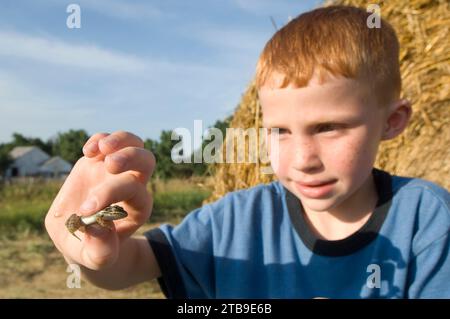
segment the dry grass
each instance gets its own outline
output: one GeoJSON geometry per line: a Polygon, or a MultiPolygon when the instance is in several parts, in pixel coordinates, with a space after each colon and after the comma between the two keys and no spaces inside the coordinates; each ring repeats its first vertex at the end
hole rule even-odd
{"type": "MultiPolygon", "coordinates": [[[[67,288],[66,281],[70,273],[66,272],[67,264],[46,235],[39,235],[35,233],[21,233],[13,240],[5,238],[0,239],[0,265],[0,298],[97,298],[164,298],[156,280],[119,291],[109,291],[98,288],[83,280],[81,282],[81,288],[67,288]]],[[[140,233],[157,225],[147,225],[141,229],[140,233]]]]}
{"type": "MultiPolygon", "coordinates": [[[[24,183],[18,183],[6,187],[0,193],[4,195],[0,201],[0,221],[4,227],[0,233],[0,298],[164,298],[156,280],[123,290],[117,291],[111,291],[100,289],[82,280],[80,288],[67,289],[66,282],[68,276],[66,263],[42,227],[35,227],[34,224],[41,225],[50,204],[60,187],[60,182],[51,183],[31,182],[24,181],[24,183]],[[25,227],[17,227],[25,222],[25,227]]],[[[154,221],[164,217],[160,222],[169,222],[176,225],[189,210],[181,208],[179,216],[174,216],[177,202],[183,202],[187,199],[200,205],[201,201],[197,198],[199,194],[204,198],[203,192],[210,192],[211,180],[203,178],[190,178],[192,179],[152,180],[148,187],[155,192],[155,200],[161,201],[160,212],[155,212],[150,220],[151,224],[146,224],[141,227],[137,234],[141,234],[148,229],[158,226],[154,221]],[[166,197],[172,206],[167,206],[166,197]]]]}
{"type": "Polygon", "coordinates": [[[174,178],[166,180],[155,178],[151,179],[148,185],[150,191],[159,192],[185,192],[186,190],[199,191],[209,190],[212,189],[213,183],[213,179],[210,177],[196,176],[184,179],[180,178],[174,178]]]}

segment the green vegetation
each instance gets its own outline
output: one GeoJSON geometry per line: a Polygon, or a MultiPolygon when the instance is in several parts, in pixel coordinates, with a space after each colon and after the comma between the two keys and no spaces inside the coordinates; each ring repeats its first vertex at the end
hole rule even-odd
{"type": "MultiPolygon", "coordinates": [[[[85,130],[68,130],[47,141],[36,138],[27,137],[14,132],[12,142],[0,144],[0,265],[0,298],[164,298],[156,280],[118,291],[108,291],[97,288],[85,281],[82,284],[83,289],[67,289],[65,283],[67,279],[66,263],[46,233],[44,223],[45,217],[53,201],[62,185],[62,181],[32,178],[16,179],[11,181],[2,179],[3,174],[13,161],[9,153],[15,146],[36,146],[51,156],[58,156],[74,164],[82,155],[82,147],[89,138],[85,130]]],[[[189,212],[201,206],[203,201],[210,196],[212,189],[209,167],[204,163],[193,163],[194,153],[181,155],[191,156],[191,163],[174,163],[170,157],[174,145],[179,143],[179,140],[171,140],[171,131],[162,131],[159,141],[148,139],[144,140],[145,148],[153,152],[157,160],[157,166],[148,187],[154,199],[152,215],[148,222],[138,230],[136,234],[141,234],[165,222],[176,224],[189,212]]],[[[212,126],[220,129],[224,136],[231,117],[217,122],[212,126]]],[[[201,148],[194,152],[202,152],[209,140],[204,140],[201,148]]]]}
{"type": "MultiPolygon", "coordinates": [[[[190,163],[174,163],[171,157],[171,152],[176,144],[180,143],[183,137],[175,134],[176,138],[172,141],[172,131],[162,130],[159,141],[148,139],[145,140],[145,148],[153,152],[156,158],[157,164],[154,176],[165,180],[173,178],[186,178],[194,176],[203,176],[211,174],[212,167],[203,162],[199,163],[194,163],[194,159],[195,153],[202,153],[207,144],[212,141],[205,139],[203,140],[201,148],[195,150],[190,154],[181,154],[183,157],[190,158],[190,163]]],[[[226,128],[230,126],[229,125],[232,117],[230,116],[224,120],[217,120],[212,127],[220,130],[225,137],[226,128]]]]}
{"type": "MultiPolygon", "coordinates": [[[[8,153],[17,146],[36,146],[51,156],[58,156],[73,164],[75,164],[78,159],[83,156],[82,151],[83,146],[89,138],[88,133],[84,130],[81,129],[77,130],[70,130],[66,132],[59,132],[55,138],[43,141],[39,138],[26,137],[19,133],[13,133],[11,142],[0,144],[0,179],[13,160],[8,153]]],[[[181,135],[176,139],[172,140],[172,131],[168,130],[162,130],[159,140],[144,139],[144,147],[153,152],[157,161],[157,165],[153,176],[167,180],[171,178],[186,178],[194,176],[202,176],[209,175],[211,167],[208,167],[206,163],[194,163],[194,153],[202,153],[209,140],[203,140],[201,148],[193,151],[192,154],[179,154],[190,159],[190,163],[174,163],[171,157],[171,153],[174,146],[182,140],[181,135]]],[[[224,137],[225,132],[231,120],[231,116],[223,120],[216,121],[212,127],[220,129],[224,137]]]]}
{"type": "MultiPolygon", "coordinates": [[[[82,147],[89,137],[85,130],[70,130],[66,132],[58,133],[56,137],[45,142],[38,138],[26,137],[18,133],[14,133],[12,142],[0,144],[0,234],[10,234],[21,230],[44,231],[44,218],[52,202],[62,185],[61,181],[48,181],[36,179],[17,180],[12,182],[2,181],[1,176],[13,161],[9,153],[15,146],[37,146],[51,156],[58,156],[74,164],[82,155],[82,147]]],[[[202,203],[211,193],[211,187],[198,186],[199,182],[203,183],[208,177],[212,168],[203,163],[193,163],[194,152],[201,152],[208,143],[208,139],[203,141],[202,147],[190,154],[180,154],[191,158],[191,163],[174,163],[171,157],[171,152],[174,146],[179,143],[180,139],[172,140],[172,131],[162,131],[158,142],[147,138],[144,142],[144,147],[154,153],[157,163],[152,183],[149,187],[154,195],[154,202],[152,220],[158,222],[178,220],[194,209],[200,207],[202,203]]],[[[219,120],[212,126],[221,130],[224,136],[231,119],[230,116],[223,121],[219,120]]]]}
{"type": "Polygon", "coordinates": [[[56,195],[61,185],[61,182],[50,182],[33,180],[23,181],[7,184],[0,185],[0,230],[2,234],[8,234],[12,232],[20,232],[26,230],[34,230],[39,232],[44,230],[44,221],[45,215],[49,208],[53,199],[56,195]]]}
{"type": "Polygon", "coordinates": [[[160,222],[178,220],[194,209],[202,206],[202,202],[211,195],[212,192],[211,179],[203,177],[192,177],[184,179],[177,178],[166,180],[156,178],[152,182],[152,191],[154,194],[153,212],[150,221],[153,222],[160,222]]]}
{"type": "MultiPolygon", "coordinates": [[[[63,182],[57,181],[31,180],[24,180],[8,184],[0,185],[0,232],[2,235],[9,236],[15,233],[26,231],[31,231],[41,233],[45,231],[44,224],[45,216],[61,186],[63,182]]],[[[153,180],[149,187],[154,193],[154,201],[153,212],[150,222],[161,222],[179,220],[189,212],[202,205],[202,201],[210,195],[211,191],[202,186],[200,178],[195,179],[191,179],[153,180]]]]}
{"type": "Polygon", "coordinates": [[[83,130],[70,130],[67,132],[58,134],[57,138],[53,141],[52,146],[52,156],[59,156],[73,164],[81,157],[83,156],[82,149],[83,146],[89,138],[88,134],[83,130]]]}
{"type": "MultiPolygon", "coordinates": [[[[66,263],[46,233],[44,225],[44,218],[52,202],[62,185],[61,181],[50,181],[34,179],[24,179],[9,183],[0,184],[0,265],[0,298],[164,298],[156,280],[118,291],[108,291],[95,287],[84,279],[81,284],[83,289],[68,289],[65,284],[68,276],[66,263]]],[[[196,208],[201,206],[202,201],[210,194],[209,187],[203,185],[210,183],[206,178],[172,179],[166,180],[154,178],[148,186],[149,190],[154,194],[154,206],[153,213],[148,223],[142,226],[136,233],[140,234],[159,225],[158,223],[168,222],[175,224],[187,213],[196,208]]]]}

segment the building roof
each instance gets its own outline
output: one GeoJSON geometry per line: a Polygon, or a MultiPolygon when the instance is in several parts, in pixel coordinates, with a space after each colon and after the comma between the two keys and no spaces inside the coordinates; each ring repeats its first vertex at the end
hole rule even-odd
{"type": "Polygon", "coordinates": [[[9,154],[12,157],[10,158],[16,159],[35,149],[41,150],[36,146],[16,146],[11,150],[9,154]]]}
{"type": "Polygon", "coordinates": [[[71,164],[65,160],[58,156],[56,156],[51,158],[46,161],[41,165],[42,167],[51,165],[55,163],[63,163],[71,166],[71,164]]]}
{"type": "Polygon", "coordinates": [[[71,163],[70,163],[58,156],[56,156],[49,159],[42,164],[41,165],[39,169],[42,172],[52,172],[56,171],[63,172],[67,172],[68,174],[72,168],[72,167],[71,163]]]}

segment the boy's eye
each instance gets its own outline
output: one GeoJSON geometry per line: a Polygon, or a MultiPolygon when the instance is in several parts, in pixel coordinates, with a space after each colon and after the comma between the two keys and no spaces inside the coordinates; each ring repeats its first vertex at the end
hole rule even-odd
{"type": "Polygon", "coordinates": [[[284,134],[288,132],[288,130],[283,128],[273,128],[268,131],[272,134],[279,135],[280,135],[284,134]]]}
{"type": "Polygon", "coordinates": [[[339,125],[337,124],[331,123],[327,123],[318,126],[318,131],[320,132],[324,132],[331,131],[335,130],[339,128],[339,125]]]}

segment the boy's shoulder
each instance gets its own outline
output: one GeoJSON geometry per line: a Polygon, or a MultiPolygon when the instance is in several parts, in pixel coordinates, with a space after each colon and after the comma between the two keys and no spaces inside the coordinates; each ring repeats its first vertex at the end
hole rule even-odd
{"type": "Polygon", "coordinates": [[[246,201],[244,202],[255,201],[269,201],[276,200],[285,195],[283,187],[279,181],[273,181],[267,184],[261,183],[251,187],[237,190],[229,192],[220,199],[211,204],[222,204],[230,202],[239,202],[246,201]]]}
{"type": "Polygon", "coordinates": [[[448,236],[450,225],[450,193],[444,188],[433,182],[420,178],[391,175],[392,195],[390,221],[397,225],[397,230],[407,228],[415,229],[415,234],[414,251],[421,251],[423,247],[427,247],[431,243],[443,236],[448,236]]]}
{"type": "Polygon", "coordinates": [[[446,189],[434,182],[420,178],[403,176],[395,175],[391,175],[391,182],[393,197],[394,200],[401,201],[422,201],[425,205],[434,202],[443,205],[450,214],[450,193],[446,189]]]}
{"type": "Polygon", "coordinates": [[[411,239],[412,251],[415,256],[434,247],[444,240],[448,240],[450,225],[450,194],[447,190],[436,183],[420,178],[391,175],[392,185],[392,206],[390,216],[387,223],[385,230],[390,229],[403,237],[411,239]]]}
{"type": "Polygon", "coordinates": [[[224,215],[230,215],[239,214],[239,216],[247,215],[251,215],[255,212],[264,215],[268,214],[275,209],[283,209],[283,205],[285,193],[283,187],[279,181],[273,181],[264,185],[263,183],[247,188],[229,192],[219,199],[204,206],[202,208],[217,218],[224,215]]]}

